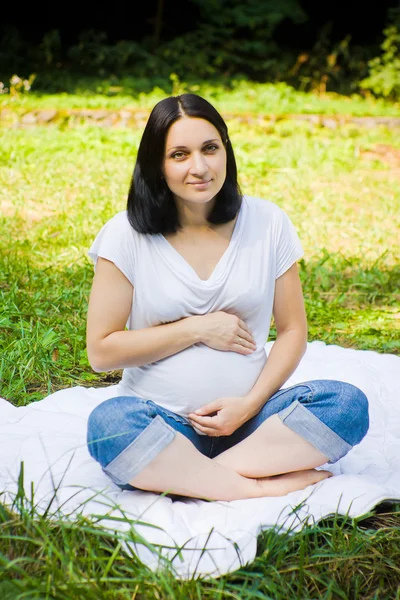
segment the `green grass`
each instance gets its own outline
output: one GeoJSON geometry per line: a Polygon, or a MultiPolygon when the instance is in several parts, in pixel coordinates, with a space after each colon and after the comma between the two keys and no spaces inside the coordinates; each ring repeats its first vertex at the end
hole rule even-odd
{"type": "Polygon", "coordinates": [[[26,498],[20,497],[11,511],[0,507],[0,596],[2,600],[43,599],[66,600],[97,600],[101,599],[128,600],[172,599],[187,600],[224,599],[228,598],[245,600],[268,599],[274,600],[303,599],[349,600],[400,599],[400,538],[399,529],[400,505],[382,504],[379,510],[357,519],[341,516],[327,517],[314,526],[305,526],[299,533],[283,532],[276,528],[265,530],[258,537],[257,554],[254,561],[230,574],[206,581],[177,579],[170,569],[155,573],[140,561],[128,545],[141,541],[133,525],[128,533],[117,535],[84,517],[76,517],[74,522],[50,513],[51,518],[38,514],[26,498]]]}
{"type": "Polygon", "coordinates": [[[366,97],[356,93],[346,96],[331,92],[322,95],[300,91],[283,82],[277,84],[250,82],[242,79],[232,80],[228,82],[180,82],[177,78],[169,81],[136,80],[132,78],[112,79],[77,78],[68,81],[69,93],[62,91],[56,94],[46,94],[36,90],[33,82],[32,90],[13,99],[8,93],[0,97],[0,107],[11,107],[15,110],[26,112],[30,110],[44,108],[57,108],[61,110],[77,108],[104,108],[117,110],[122,108],[143,109],[151,109],[154,104],[168,95],[189,92],[200,94],[210,100],[221,112],[283,115],[288,114],[310,114],[317,113],[327,115],[360,116],[399,116],[399,104],[375,98],[371,95],[366,97]],[[143,86],[149,90],[143,93],[143,86]]]}
{"type": "MultiPolygon", "coordinates": [[[[69,127],[55,126],[0,130],[0,395],[20,407],[70,385],[106,385],[117,380],[121,373],[95,374],[88,364],[85,347],[85,319],[93,269],[86,252],[102,224],[117,211],[123,209],[142,129],[105,129],[88,125],[69,127]]],[[[228,122],[244,193],[272,200],[287,212],[297,228],[305,250],[301,271],[309,321],[309,339],[350,347],[400,354],[400,140],[397,131],[384,128],[358,129],[351,124],[331,130],[304,122],[246,123],[232,117],[228,122]]],[[[115,539],[88,521],[77,524],[45,518],[21,502],[12,513],[0,508],[0,598],[16,600],[20,598],[92,599],[171,598],[345,598],[399,598],[400,506],[386,514],[362,520],[328,519],[291,537],[272,530],[260,534],[257,558],[249,567],[207,583],[175,581],[172,576],[155,576],[132,556],[127,558],[115,539]]],[[[262,98],[252,96],[254,87],[223,97],[225,110],[261,110],[262,98]]],[[[26,96],[26,102],[59,103],[59,98],[26,96]]],[[[307,96],[302,111],[316,105],[317,97],[307,96]]],[[[154,95],[139,101],[148,108],[154,102],[154,95]]],[[[77,98],[66,98],[65,106],[72,106],[77,98]]],[[[299,98],[293,111],[302,112],[299,98]]],[[[90,98],[79,99],[86,107],[90,98]]],[[[119,98],[102,98],[115,103],[119,98]]]]}

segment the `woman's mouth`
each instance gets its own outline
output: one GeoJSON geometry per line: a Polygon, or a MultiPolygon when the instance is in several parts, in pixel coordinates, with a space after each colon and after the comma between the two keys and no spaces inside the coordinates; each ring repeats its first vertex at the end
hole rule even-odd
{"type": "Polygon", "coordinates": [[[188,183],[197,189],[206,189],[209,184],[210,184],[212,180],[208,180],[208,181],[194,182],[190,182],[188,183]]]}

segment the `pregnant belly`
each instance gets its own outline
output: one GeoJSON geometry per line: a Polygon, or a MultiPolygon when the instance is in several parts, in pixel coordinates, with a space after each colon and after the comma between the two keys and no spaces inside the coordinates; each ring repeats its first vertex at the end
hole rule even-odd
{"type": "Polygon", "coordinates": [[[124,370],[122,381],[124,392],[152,400],[159,405],[185,417],[191,412],[218,398],[225,397],[246,395],[253,387],[266,361],[266,354],[263,347],[252,354],[244,356],[234,352],[227,352],[215,350],[203,344],[196,344],[184,350],[160,361],[142,367],[128,368],[124,370]]]}

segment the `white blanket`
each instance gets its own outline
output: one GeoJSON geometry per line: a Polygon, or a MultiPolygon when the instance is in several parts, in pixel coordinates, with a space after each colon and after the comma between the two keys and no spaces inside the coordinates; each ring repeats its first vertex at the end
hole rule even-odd
{"type": "MultiPolygon", "coordinates": [[[[100,388],[86,388],[78,386],[56,392],[40,401],[18,408],[0,398],[0,429],[1,451],[0,480],[1,502],[11,506],[18,489],[18,478],[23,461],[25,494],[30,499],[33,484],[35,506],[42,513],[52,500],[50,515],[73,519],[79,514],[91,517],[103,527],[110,528],[124,539],[124,548],[132,551],[152,570],[162,569],[166,559],[171,562],[176,578],[216,577],[235,570],[254,559],[256,552],[257,536],[264,528],[277,527],[284,531],[297,531],[306,523],[310,524],[334,513],[362,516],[382,500],[400,500],[400,357],[312,342],[298,368],[285,386],[312,379],[339,379],[357,385],[365,392],[370,402],[370,429],[365,439],[335,465],[325,465],[335,476],[318,484],[283,497],[210,502],[187,498],[175,499],[149,492],[118,490],[88,453],[85,442],[87,417],[92,409],[103,400],[118,395],[118,385],[100,388]],[[126,534],[133,529],[140,536],[139,541],[129,541],[126,534]]],[[[273,344],[269,343],[265,346],[268,353],[273,344]]]]}

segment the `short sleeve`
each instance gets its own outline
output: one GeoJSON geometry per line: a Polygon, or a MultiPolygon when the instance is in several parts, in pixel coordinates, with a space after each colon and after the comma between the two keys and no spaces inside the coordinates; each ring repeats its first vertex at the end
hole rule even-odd
{"type": "Polygon", "coordinates": [[[288,216],[282,210],[280,216],[277,234],[276,263],[276,279],[282,275],[298,260],[305,254],[301,244],[299,237],[293,224],[288,216]]]}
{"type": "Polygon", "coordinates": [[[128,221],[126,211],[122,211],[110,219],[101,229],[94,240],[87,254],[93,262],[95,270],[98,257],[104,258],[114,263],[130,282],[133,286],[135,279],[134,275],[135,263],[135,231],[128,221]]]}

